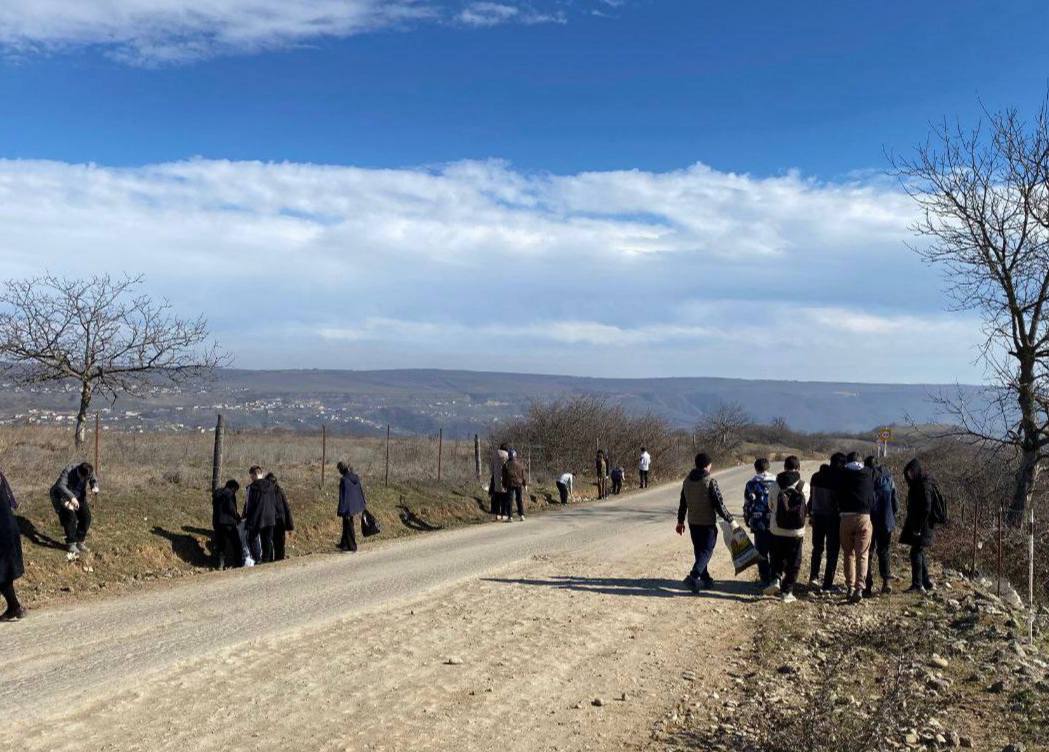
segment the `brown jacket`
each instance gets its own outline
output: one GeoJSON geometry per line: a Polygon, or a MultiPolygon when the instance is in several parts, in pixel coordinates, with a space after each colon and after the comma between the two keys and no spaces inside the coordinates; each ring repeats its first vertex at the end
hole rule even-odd
{"type": "Polygon", "coordinates": [[[528,480],[527,469],[524,463],[518,458],[514,458],[505,464],[503,470],[503,486],[508,489],[513,488],[524,487],[528,485],[528,480]]]}

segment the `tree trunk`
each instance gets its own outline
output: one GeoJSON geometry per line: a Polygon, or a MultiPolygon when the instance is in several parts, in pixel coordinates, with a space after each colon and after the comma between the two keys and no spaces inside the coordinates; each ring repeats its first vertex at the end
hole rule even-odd
{"type": "Polygon", "coordinates": [[[82,449],[86,439],[86,428],[88,412],[92,395],[91,382],[83,382],[81,391],[80,404],[76,420],[75,439],[75,445],[78,450],[82,449]]]}
{"type": "Polygon", "coordinates": [[[1035,359],[1032,353],[1024,352],[1019,355],[1020,366],[1019,370],[1017,402],[1020,409],[1020,418],[1021,440],[1020,444],[1021,458],[1019,467],[1016,474],[1013,493],[1007,516],[1008,525],[1015,526],[1023,522],[1023,514],[1028,505],[1040,472],[1040,434],[1037,421],[1037,407],[1035,397],[1035,359]]]}
{"type": "Polygon", "coordinates": [[[1019,526],[1023,520],[1024,512],[1028,505],[1040,472],[1039,450],[1029,448],[1025,446],[1022,452],[1019,468],[1017,470],[1013,495],[1007,515],[1007,521],[1010,526],[1019,526]]]}

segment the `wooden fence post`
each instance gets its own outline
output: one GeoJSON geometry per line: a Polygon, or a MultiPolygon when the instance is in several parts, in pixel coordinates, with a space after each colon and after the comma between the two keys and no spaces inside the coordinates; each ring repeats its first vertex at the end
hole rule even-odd
{"type": "Polygon", "coordinates": [[[481,480],[480,444],[479,441],[479,434],[475,434],[474,441],[474,455],[476,479],[481,480]]]}
{"type": "Polygon", "coordinates": [[[437,481],[440,482],[442,477],[442,466],[443,444],[443,428],[439,429],[438,442],[438,450],[437,473],[437,481]]]}
{"type": "Polygon", "coordinates": [[[223,446],[224,424],[223,416],[219,413],[217,420],[215,431],[213,456],[212,489],[214,490],[219,489],[223,456],[223,446]]]}
{"type": "Polygon", "coordinates": [[[326,454],[326,425],[322,423],[322,456],[320,472],[320,486],[322,490],[324,488],[325,480],[326,454]]]}
{"type": "Polygon", "coordinates": [[[997,523],[997,580],[996,587],[997,596],[1001,598],[1002,585],[1003,553],[1003,511],[1002,504],[999,504],[998,510],[997,523]]]}
{"type": "Polygon", "coordinates": [[[977,574],[978,529],[979,515],[979,500],[974,498],[973,511],[973,522],[972,553],[971,576],[975,578],[977,574]]]}
{"type": "Polygon", "coordinates": [[[96,411],[95,419],[94,438],[94,465],[96,474],[100,474],[100,414],[96,411]]]}
{"type": "Polygon", "coordinates": [[[385,464],[385,485],[389,486],[390,464],[390,433],[391,431],[389,423],[387,426],[386,439],[385,464]]]}

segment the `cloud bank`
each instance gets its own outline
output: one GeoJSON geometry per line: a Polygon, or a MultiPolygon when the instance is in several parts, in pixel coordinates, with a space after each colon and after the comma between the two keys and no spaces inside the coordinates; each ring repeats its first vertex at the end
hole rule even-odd
{"type": "Polygon", "coordinates": [[[766,178],[720,172],[700,164],[672,172],[614,171],[562,175],[521,172],[502,162],[462,162],[423,168],[379,169],[300,164],[196,160],[127,169],[38,161],[0,161],[0,277],[99,271],[145,273],[151,288],[187,312],[206,311],[217,334],[242,366],[390,367],[427,366],[539,371],[613,376],[712,375],[821,380],[914,381],[974,380],[975,322],[943,313],[936,272],[921,265],[905,245],[914,207],[892,188],[869,182],[824,183],[794,173],[766,178]]]}
{"type": "Polygon", "coordinates": [[[0,4],[0,45],[10,53],[21,54],[97,46],[126,62],[149,65],[184,62],[217,55],[247,53],[425,23],[443,23],[485,27],[509,23],[527,24],[564,22],[565,15],[558,5],[548,0],[541,5],[490,2],[444,3],[433,0],[6,0],[0,4]]]}

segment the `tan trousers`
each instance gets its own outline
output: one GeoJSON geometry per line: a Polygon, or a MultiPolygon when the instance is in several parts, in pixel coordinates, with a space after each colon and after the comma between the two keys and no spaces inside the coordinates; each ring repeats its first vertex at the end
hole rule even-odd
{"type": "Polygon", "coordinates": [[[873,536],[873,528],[870,515],[842,515],[840,523],[840,543],[844,558],[844,574],[846,588],[850,591],[864,588],[867,574],[869,552],[873,536]]]}

